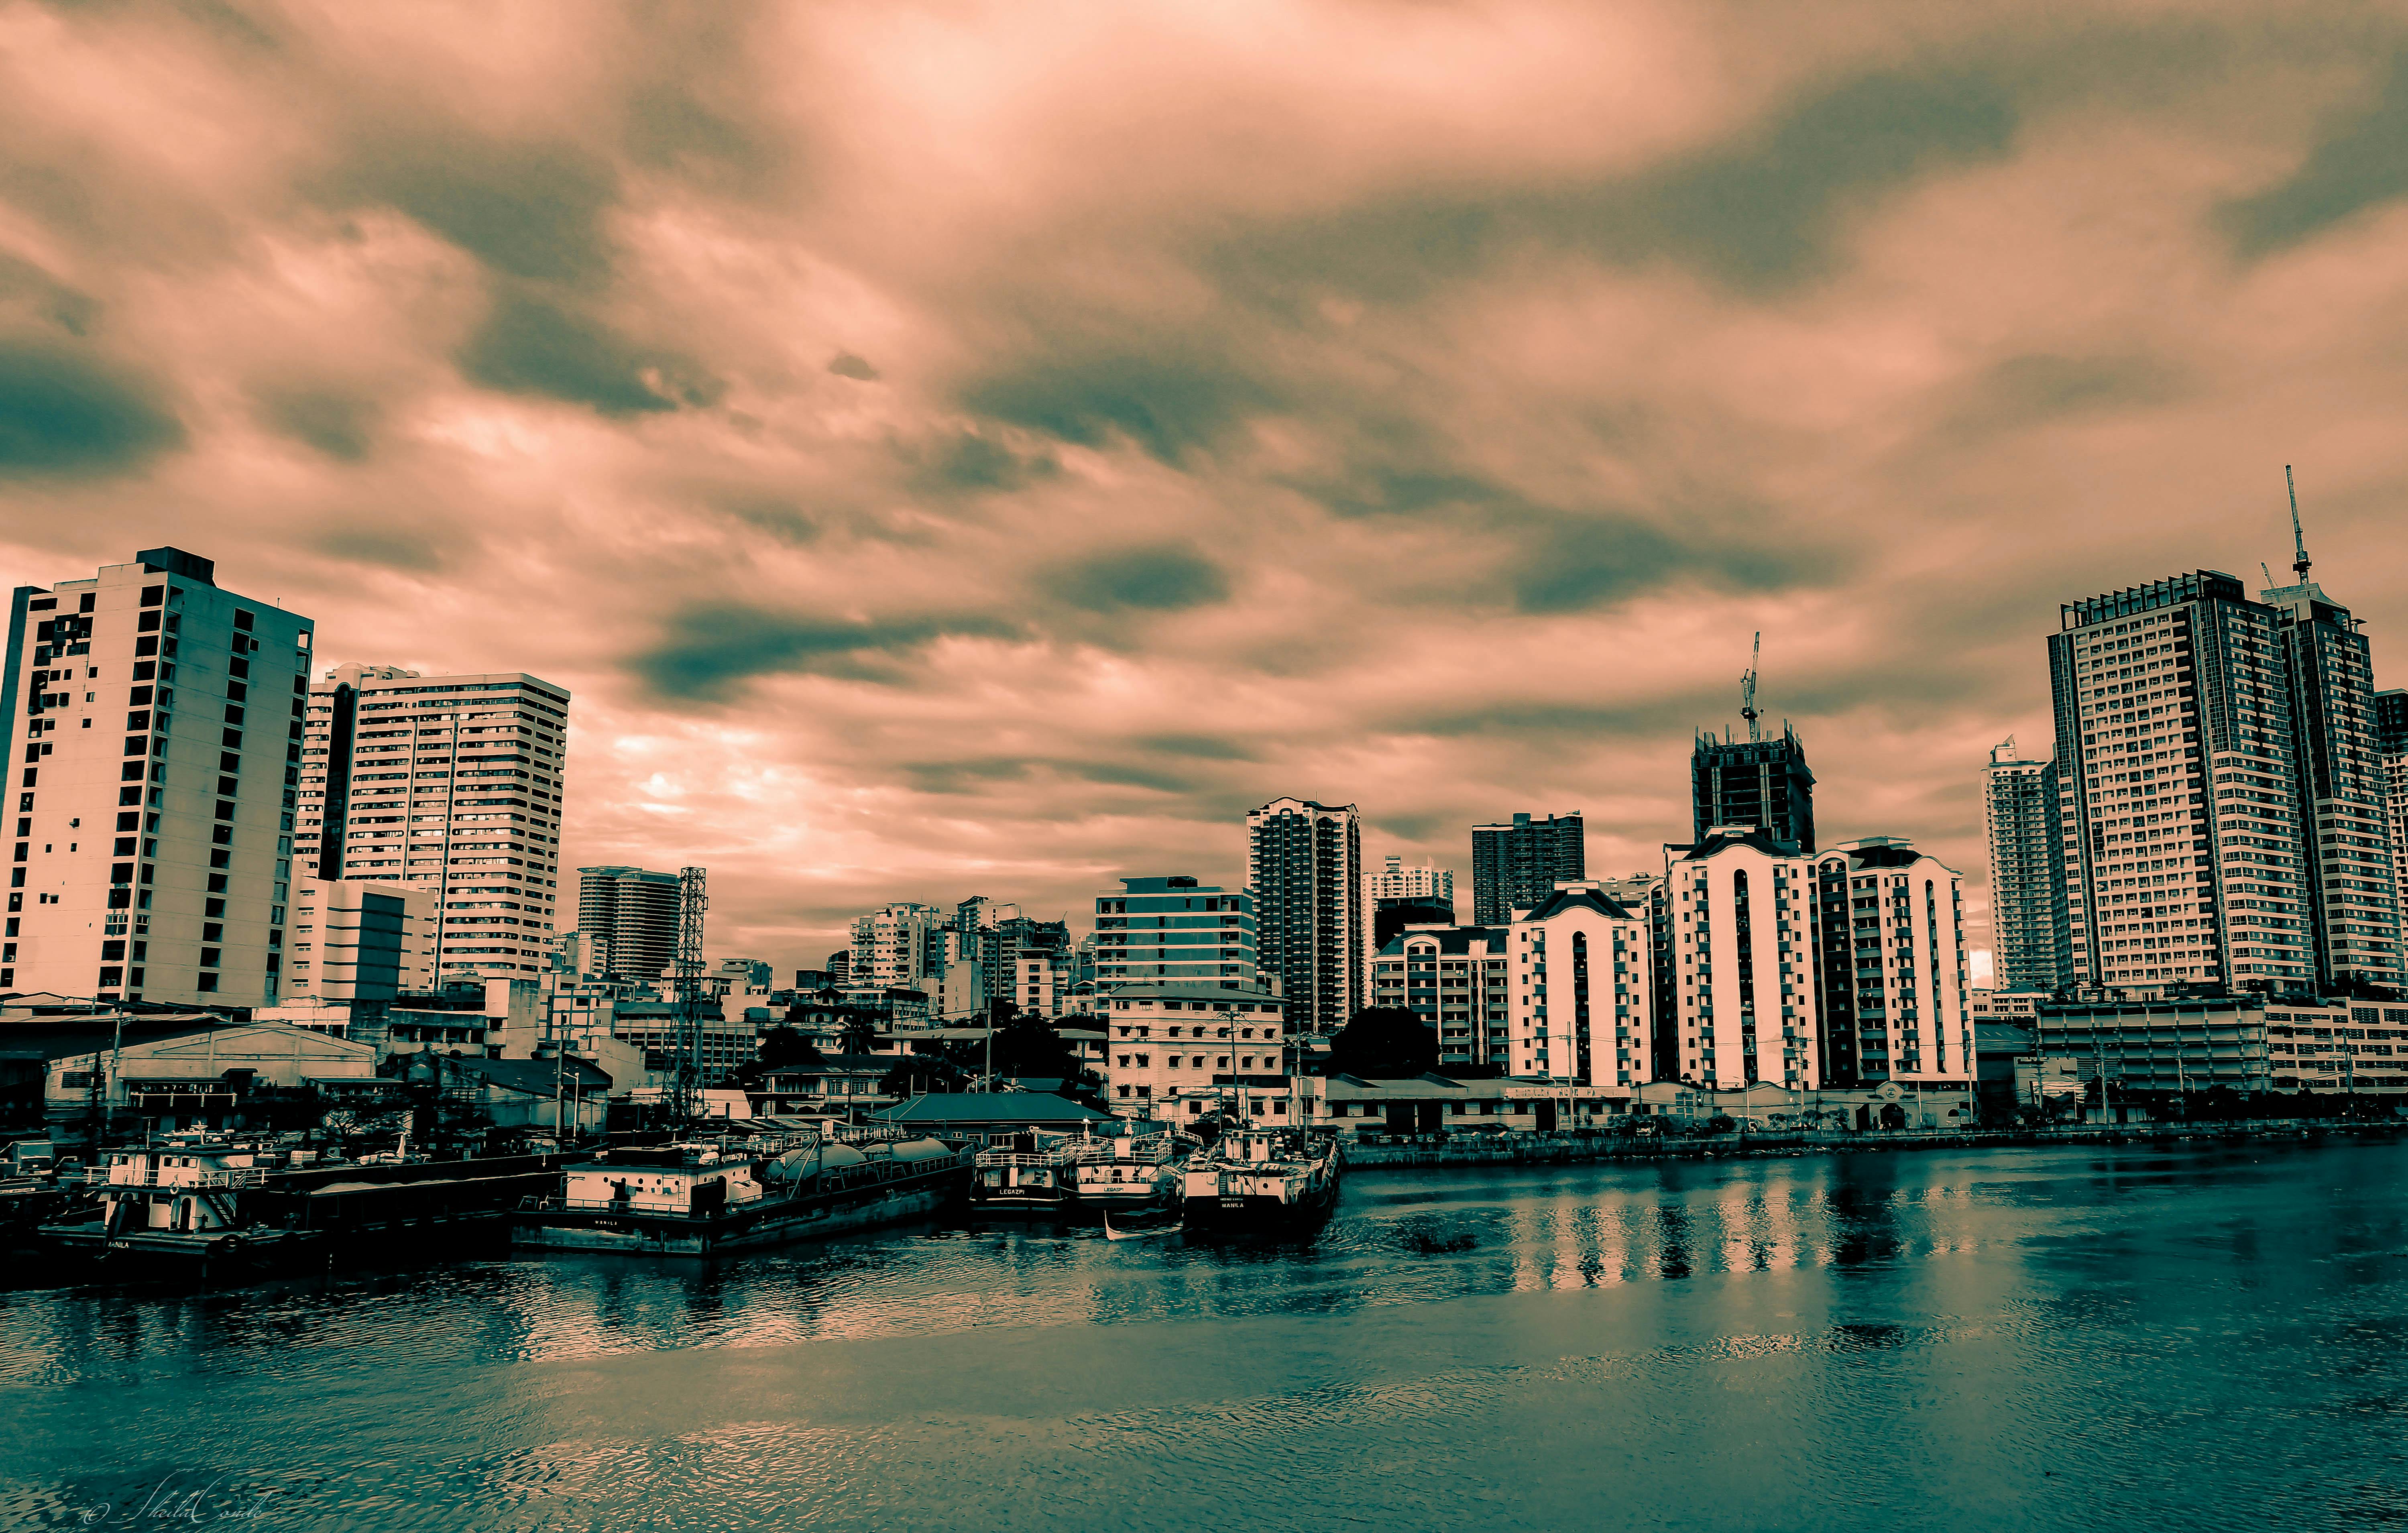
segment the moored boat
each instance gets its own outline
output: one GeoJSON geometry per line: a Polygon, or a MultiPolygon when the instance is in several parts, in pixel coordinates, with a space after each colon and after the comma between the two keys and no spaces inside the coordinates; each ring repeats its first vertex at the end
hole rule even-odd
{"type": "Polygon", "coordinates": [[[1284,1128],[1232,1128],[1207,1150],[1188,1159],[1182,1173],[1184,1223],[1188,1230],[1231,1234],[1292,1232],[1315,1226],[1329,1217],[1338,1199],[1341,1155],[1334,1137],[1284,1128]]]}
{"type": "Polygon", "coordinates": [[[1133,1133],[1092,1139],[1090,1151],[1074,1168],[1079,1203],[1107,1213],[1129,1217],[1154,1211],[1177,1209],[1184,1191],[1180,1164],[1196,1145],[1167,1128],[1149,1133],[1133,1133]]]}
{"type": "Polygon", "coordinates": [[[47,1225],[39,1233],[56,1250],[208,1278],[269,1270],[287,1264],[323,1239],[320,1232],[262,1224],[241,1206],[243,1192],[265,1186],[269,1173],[257,1146],[232,1140],[186,1138],[161,1146],[110,1151],[102,1181],[96,1184],[98,1217],[90,1221],[47,1225]]]}
{"type": "Polygon", "coordinates": [[[757,1139],[695,1139],[663,1146],[609,1150],[593,1161],[566,1168],[557,1195],[526,1202],[512,1220],[511,1243],[523,1247],[703,1256],[893,1223],[931,1213],[968,1190],[970,1152],[927,1138],[868,1138],[847,1140],[803,1135],[757,1139]]]}
{"type": "Polygon", "coordinates": [[[1032,1128],[996,1139],[975,1153],[969,1196],[972,1207],[982,1213],[1015,1211],[1056,1214],[1068,1212],[1080,1199],[1078,1168],[1087,1143],[1075,1136],[1032,1128]]]}

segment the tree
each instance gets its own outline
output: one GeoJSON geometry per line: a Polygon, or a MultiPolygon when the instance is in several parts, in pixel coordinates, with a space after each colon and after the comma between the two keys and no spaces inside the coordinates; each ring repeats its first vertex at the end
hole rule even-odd
{"type": "Polygon", "coordinates": [[[1438,1037],[1412,1010],[1392,1007],[1363,1008],[1331,1040],[1330,1070],[1367,1079],[1409,1079],[1435,1069],[1438,1063],[1438,1037]]]}
{"type": "Polygon", "coordinates": [[[1082,1069],[1073,1050],[1043,1018],[1023,1012],[1010,1000],[997,1000],[991,1010],[993,1067],[996,1077],[1073,1080],[1082,1069]]]}
{"type": "Polygon", "coordinates": [[[867,1010],[849,1010],[841,1033],[840,1050],[847,1054],[867,1054],[877,1053],[880,1031],[876,1016],[867,1010]]]}
{"type": "Polygon", "coordinates": [[[818,1067],[824,1064],[824,1056],[810,1039],[791,1025],[780,1025],[763,1034],[758,1052],[759,1062],[765,1070],[818,1067]]]}
{"type": "Polygon", "coordinates": [[[881,1080],[880,1090],[884,1095],[896,1097],[907,1097],[916,1093],[939,1094],[960,1091],[965,1072],[957,1064],[944,1053],[932,1049],[926,1052],[916,1050],[900,1060],[881,1080]]]}

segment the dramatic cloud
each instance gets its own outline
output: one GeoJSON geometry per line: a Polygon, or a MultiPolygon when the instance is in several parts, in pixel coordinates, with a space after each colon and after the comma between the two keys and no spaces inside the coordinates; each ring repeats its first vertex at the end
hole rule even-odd
{"type": "Polygon", "coordinates": [[[16,6],[0,13],[0,540],[16,580],[55,581],[163,541],[212,556],[226,585],[314,615],[323,659],[535,672],[576,693],[566,860],[712,867],[717,951],[816,962],[870,903],[987,895],[1072,916],[1123,873],[1240,878],[1243,810],[1285,793],[1362,804],[1367,847],[1468,869],[1468,824],[1518,809],[1587,811],[1595,868],[1643,868],[1685,830],[1693,731],[1736,724],[1737,679],[1761,629],[1763,700],[1807,740],[1826,838],[1903,833],[1980,879],[1979,766],[1998,739],[2049,748],[2042,643],[2062,600],[2203,566],[2248,575],[2287,546],[2281,467],[2296,464],[2321,576],[2368,622],[2386,682],[2408,610],[2395,544],[2408,473],[2408,21],[2338,4],[2007,13],[1972,6],[1593,7],[1549,0],[1103,7],[454,7],[237,3],[202,7],[16,6]]]}

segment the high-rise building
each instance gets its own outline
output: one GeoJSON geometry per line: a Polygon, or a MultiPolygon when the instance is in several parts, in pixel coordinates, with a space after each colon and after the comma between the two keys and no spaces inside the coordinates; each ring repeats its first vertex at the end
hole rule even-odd
{"type": "Polygon", "coordinates": [[[2375,693],[2373,699],[2377,750],[2385,756],[2408,755],[2408,691],[2390,689],[2375,693]]]}
{"type": "Polygon", "coordinates": [[[1400,854],[1387,854],[1383,869],[1366,875],[1366,908],[1374,908],[1383,900],[1409,901],[1417,904],[1453,907],[1453,871],[1426,864],[1405,867],[1400,854]]]}
{"type": "Polygon", "coordinates": [[[2408,935],[2408,692],[2394,689],[2377,693],[2374,699],[2377,740],[2385,783],[2386,811],[2392,861],[2393,891],[2404,935],[2408,935]]]}
{"type": "Polygon", "coordinates": [[[438,915],[435,892],[428,887],[303,877],[294,879],[287,939],[286,995],[290,997],[311,996],[322,1001],[389,1000],[401,994],[425,994],[435,990],[433,948],[438,915]]]}
{"type": "Polygon", "coordinates": [[[1194,877],[1181,876],[1122,879],[1120,889],[1100,892],[1096,898],[1095,981],[1099,992],[1125,983],[1211,983],[1232,989],[1253,989],[1257,974],[1257,921],[1254,896],[1246,892],[1202,885],[1194,877]]]}
{"type": "Polygon", "coordinates": [[[1844,843],[1813,858],[1813,990],[1821,1085],[1831,1087],[1877,1087],[1885,1082],[1971,1084],[1976,1067],[1968,957],[1962,925],[1959,875],[1904,838],[1874,837],[1844,843]]]}
{"type": "Polygon", "coordinates": [[[1699,735],[1692,751],[1693,842],[1702,845],[1711,830],[1722,826],[1761,828],[1772,840],[1789,843],[1810,854],[1815,848],[1813,799],[1813,777],[1796,734],[1784,724],[1780,738],[1737,741],[1699,735]]]}
{"type": "Polygon", "coordinates": [[[1604,893],[1597,881],[1571,881],[1515,915],[1511,930],[1510,1074],[1587,1087],[1631,1087],[1653,1079],[1652,938],[1645,911],[1634,912],[1604,893]]]}
{"type": "Polygon", "coordinates": [[[1408,924],[1454,924],[1453,872],[1428,864],[1407,867],[1398,854],[1389,853],[1383,870],[1367,874],[1365,881],[1365,975],[1371,973],[1371,965],[1391,939],[1408,924]]]}
{"type": "Polygon", "coordinates": [[[1518,811],[1508,822],[1472,826],[1473,923],[1483,926],[1502,926],[1512,922],[1517,910],[1533,909],[1551,900],[1558,883],[1578,881],[1585,878],[1584,830],[1582,813],[1539,818],[1518,811]]]}
{"type": "Polygon", "coordinates": [[[924,981],[933,981],[941,974],[946,953],[945,929],[948,924],[937,907],[915,903],[896,903],[856,918],[851,924],[852,942],[846,982],[854,987],[922,990],[924,981]]]}
{"type": "Polygon", "coordinates": [[[681,928],[681,881],[680,874],[624,866],[602,866],[580,868],[578,929],[589,941],[591,970],[601,977],[652,987],[676,962],[681,928]]]}
{"type": "Polygon", "coordinates": [[[2306,577],[2310,564],[2302,548],[2295,566],[2299,583],[2262,591],[2259,598],[2281,615],[2275,630],[2290,695],[2295,792],[2302,811],[2302,857],[2308,877],[2310,926],[2317,981],[2337,990],[2356,981],[2396,988],[2403,980],[2401,923],[2369,644],[2358,621],[2306,577]]]}
{"type": "Polygon", "coordinates": [[[2065,910],[2063,849],[2057,837],[2058,790],[2055,764],[2018,757],[2012,738],[1992,751],[1985,775],[1985,803],[1989,858],[1994,991],[2051,991],[2067,982],[2071,953],[2065,910]]]}
{"type": "Polygon", "coordinates": [[[1439,1069],[1449,1072],[1484,1067],[1503,1075],[1510,1067],[1512,1006],[1511,934],[1505,929],[1456,926],[1449,924],[1408,924],[1388,939],[1374,957],[1369,1005],[1410,1010],[1439,1039],[1439,1069]]]}
{"type": "Polygon", "coordinates": [[[0,707],[18,776],[5,935],[0,940],[0,990],[183,1004],[268,1005],[283,989],[295,804],[312,631],[308,618],[218,588],[212,561],[162,547],[81,580],[13,592],[0,707]]]}
{"type": "Polygon", "coordinates": [[[1790,841],[1774,838],[1759,827],[1712,828],[1698,843],[1665,847],[1671,1015],[1668,1020],[1679,1079],[1720,1089],[1765,1082],[1802,1091],[1821,1085],[1811,949],[1813,861],[1790,841]]]}
{"type": "Polygon", "coordinates": [[[558,851],[569,697],[565,690],[521,672],[425,675],[397,667],[349,664],[334,667],[310,690],[303,757],[307,766],[297,845],[319,877],[419,885],[435,891],[441,911],[433,951],[437,982],[517,978],[544,972],[558,904],[558,851]]]}
{"type": "Polygon", "coordinates": [[[1350,1021],[1367,991],[1362,956],[1363,912],[1359,815],[1355,805],[1333,806],[1283,797],[1249,813],[1248,884],[1255,902],[1259,970],[1281,981],[1293,1030],[1304,1035],[1333,1033],[1350,1021]]]}
{"type": "Polygon", "coordinates": [[[2289,990],[2314,979],[2291,705],[2283,651],[2283,613],[2248,598],[2235,577],[2204,569],[2064,605],[2049,647],[2057,732],[2060,843],[2066,874],[2071,982],[2127,990],[2136,998],[2162,998],[2178,986],[2228,983],[2235,988],[2289,990]]]}

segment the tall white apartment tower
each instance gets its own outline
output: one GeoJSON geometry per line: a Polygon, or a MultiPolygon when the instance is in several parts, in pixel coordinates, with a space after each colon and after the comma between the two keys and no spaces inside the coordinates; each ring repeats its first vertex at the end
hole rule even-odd
{"type": "Polygon", "coordinates": [[[1368,993],[1359,812],[1354,805],[1333,806],[1283,797],[1248,813],[1248,885],[1254,896],[1259,971],[1280,978],[1293,1031],[1306,1035],[1334,1033],[1349,1022],[1368,993]]]}
{"type": "Polygon", "coordinates": [[[301,846],[321,878],[411,884],[434,891],[440,909],[430,957],[437,982],[532,977],[544,971],[558,909],[558,852],[569,694],[523,672],[426,676],[395,667],[348,665],[336,667],[311,691],[304,760],[310,764],[304,803],[301,846]]]}
{"type": "Polygon", "coordinates": [[[1672,1056],[1680,1079],[1720,1089],[1764,1082],[1803,1091],[1820,1086],[1818,1028],[1812,963],[1813,858],[1754,827],[1710,827],[1703,841],[1665,847],[1672,1056]]]}
{"type": "MultiPolygon", "coordinates": [[[[1564,881],[1543,901],[1514,912],[1510,931],[1512,1005],[1508,1028],[1511,1074],[1588,1087],[1630,1087],[1653,1079],[1652,940],[1647,912],[1634,912],[1607,894],[1597,881],[1564,881]]],[[[1421,935],[1408,930],[1408,942],[1421,935]]]]}
{"type": "Polygon", "coordinates": [[[253,1006],[276,1003],[282,989],[294,813],[312,628],[309,619],[217,587],[211,560],[160,547],[83,580],[14,590],[0,700],[16,781],[5,934],[0,939],[0,991],[53,993],[93,999],[253,1006]]]}
{"type": "Polygon", "coordinates": [[[1829,1087],[1878,1087],[1885,1082],[1971,1084],[1976,1067],[1959,874],[1900,838],[1871,837],[1842,844],[1814,856],[1814,1003],[1821,1045],[1821,1084],[1829,1087]]]}
{"type": "Polygon", "coordinates": [[[1985,808],[1990,862],[1989,881],[1995,990],[2050,991],[2066,982],[2070,938],[2065,920],[2064,865],[2057,827],[2058,803],[2057,775],[2053,763],[2020,758],[2012,738],[1992,751],[1985,780],[1985,808]]]}
{"type": "Polygon", "coordinates": [[[2176,985],[2221,981],[2235,989],[2286,990],[2313,982],[2315,968],[2290,688],[2286,674],[2283,613],[2248,598],[2235,577],[2206,569],[2065,604],[2049,645],[2057,733],[2060,845],[2065,867],[2071,984],[2121,989],[2138,998],[2162,998],[2176,985]]]}

